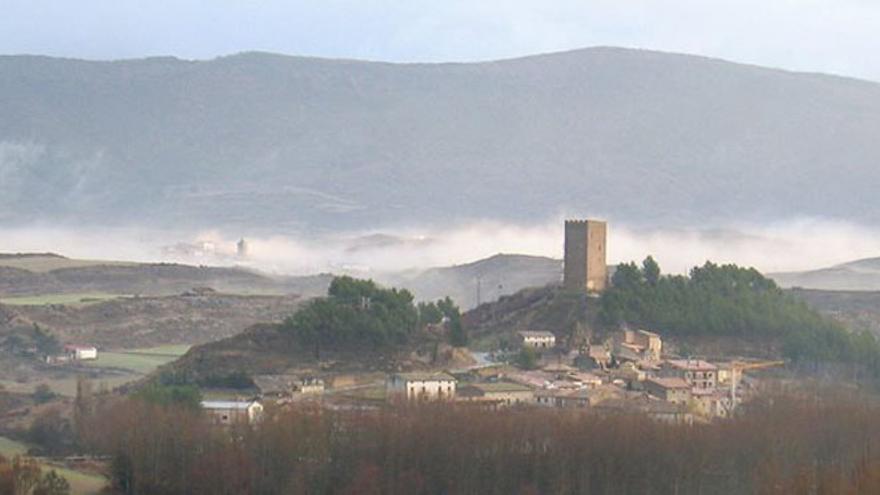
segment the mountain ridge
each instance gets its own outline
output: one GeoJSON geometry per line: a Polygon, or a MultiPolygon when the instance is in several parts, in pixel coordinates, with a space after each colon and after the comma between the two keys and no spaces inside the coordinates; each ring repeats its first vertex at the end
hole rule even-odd
{"type": "Polygon", "coordinates": [[[880,84],[846,77],[779,70],[690,55],[615,48],[594,48],[488,62],[425,64],[401,64],[249,53],[202,61],[161,58],[107,62],[16,56],[0,57],[0,216],[0,225],[21,225],[36,221],[100,225],[139,224],[276,233],[334,231],[383,226],[453,224],[476,219],[529,222],[561,214],[599,215],[630,224],[690,225],[738,220],[775,220],[806,215],[872,221],[880,219],[880,208],[857,201],[878,178],[873,166],[880,158],[880,84]]]}

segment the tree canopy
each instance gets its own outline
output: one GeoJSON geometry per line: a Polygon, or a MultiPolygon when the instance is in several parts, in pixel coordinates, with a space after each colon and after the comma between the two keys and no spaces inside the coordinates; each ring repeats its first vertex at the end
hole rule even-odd
{"type": "Polygon", "coordinates": [[[462,324],[460,309],[449,297],[433,302],[414,304],[414,296],[405,289],[383,288],[371,280],[361,280],[347,276],[335,277],[329,287],[327,297],[313,300],[294,315],[285,320],[281,330],[291,333],[301,344],[312,347],[317,359],[323,350],[358,350],[365,349],[378,350],[394,348],[408,343],[415,331],[429,324],[436,324],[445,321],[449,329],[449,340],[453,345],[462,346],[467,344],[467,334],[462,324]]]}
{"type": "Polygon", "coordinates": [[[468,345],[469,337],[461,319],[461,310],[449,296],[434,302],[423,302],[418,304],[418,310],[420,325],[435,324],[441,323],[445,320],[449,333],[449,343],[457,347],[462,347],[468,345]]]}
{"type": "Polygon", "coordinates": [[[750,338],[770,338],[781,342],[787,358],[799,360],[858,362],[880,371],[880,347],[871,334],[850,332],[840,324],[823,316],[781,289],[772,281],[752,268],[743,268],[732,264],[720,265],[709,262],[700,267],[694,267],[687,276],[662,276],[658,265],[650,256],[640,267],[633,262],[620,264],[612,278],[612,285],[601,297],[600,319],[608,325],[617,325],[623,322],[649,326],[670,335],[683,336],[730,336],[750,338]]]}
{"type": "Polygon", "coordinates": [[[404,290],[380,288],[373,280],[360,280],[344,276],[335,278],[330,285],[327,297],[314,300],[284,322],[283,329],[293,334],[303,344],[313,346],[317,358],[323,348],[342,349],[381,349],[404,344],[417,327],[418,315],[411,292],[404,290]]]}

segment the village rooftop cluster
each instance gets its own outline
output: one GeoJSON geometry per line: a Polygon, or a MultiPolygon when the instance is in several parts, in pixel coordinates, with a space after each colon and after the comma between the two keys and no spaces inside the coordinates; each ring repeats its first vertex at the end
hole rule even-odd
{"type": "MultiPolygon", "coordinates": [[[[325,407],[376,408],[386,404],[428,401],[447,401],[464,406],[494,409],[513,407],[535,407],[569,409],[588,409],[602,414],[641,413],[661,421],[690,423],[729,417],[743,401],[758,392],[758,382],[743,372],[782,365],[782,361],[759,361],[739,359],[700,359],[665,352],[662,338],[656,331],[623,327],[602,342],[587,344],[574,349],[564,345],[560,329],[526,329],[516,331],[519,352],[531,354],[534,362],[527,367],[513,360],[483,362],[463,369],[398,372],[379,378],[385,386],[377,390],[375,376],[327,376],[264,375],[254,377],[257,393],[248,400],[206,401],[202,404],[218,425],[239,421],[256,422],[262,415],[264,402],[283,407],[299,401],[320,401],[325,407]]],[[[581,291],[593,296],[602,292],[609,284],[606,260],[606,223],[592,220],[566,222],[564,286],[567,291],[581,291]]]]}

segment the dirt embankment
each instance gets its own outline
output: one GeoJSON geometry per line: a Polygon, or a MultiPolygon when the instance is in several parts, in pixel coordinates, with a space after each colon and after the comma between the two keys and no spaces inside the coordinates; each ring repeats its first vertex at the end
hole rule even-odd
{"type": "Polygon", "coordinates": [[[566,291],[556,284],[542,287],[524,289],[512,295],[502,297],[497,301],[484,304],[464,314],[463,318],[476,348],[494,349],[503,343],[516,344],[516,331],[529,330],[546,330],[554,333],[559,341],[574,347],[601,329],[596,323],[596,316],[598,309],[598,300],[583,294],[566,291]]]}

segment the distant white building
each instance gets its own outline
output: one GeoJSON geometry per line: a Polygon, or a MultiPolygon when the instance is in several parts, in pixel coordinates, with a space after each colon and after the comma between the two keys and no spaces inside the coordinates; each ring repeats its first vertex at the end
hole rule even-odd
{"type": "Polygon", "coordinates": [[[423,373],[416,372],[412,373],[399,373],[390,376],[386,383],[386,397],[391,400],[399,399],[412,400],[446,400],[455,398],[456,392],[456,379],[448,374],[440,372],[427,372],[423,373]]]}
{"type": "Polygon", "coordinates": [[[261,403],[255,400],[249,401],[205,401],[201,402],[201,406],[210,416],[213,423],[219,425],[228,425],[244,423],[251,424],[259,422],[262,418],[264,409],[261,403]]]}
{"type": "Polygon", "coordinates": [[[541,349],[554,347],[556,343],[556,337],[552,332],[546,331],[520,331],[518,334],[523,346],[541,349]]]}
{"type": "Polygon", "coordinates": [[[98,352],[96,347],[84,345],[69,344],[64,346],[65,353],[70,360],[95,360],[98,356],[98,352]]]}

